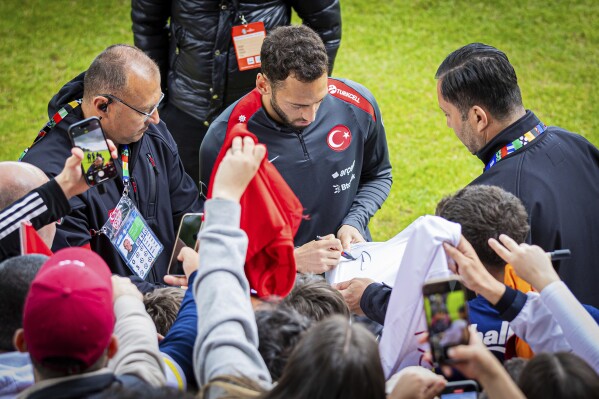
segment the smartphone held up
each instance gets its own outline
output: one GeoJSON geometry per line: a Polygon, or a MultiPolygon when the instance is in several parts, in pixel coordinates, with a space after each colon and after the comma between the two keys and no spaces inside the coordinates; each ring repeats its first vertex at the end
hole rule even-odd
{"type": "Polygon", "coordinates": [[[87,184],[92,187],[111,179],[117,175],[117,170],[111,157],[110,152],[106,138],[100,124],[100,120],[96,117],[90,117],[74,124],[69,127],[68,131],[73,146],[81,148],[84,153],[82,163],[83,174],[87,184]]]}
{"type": "Polygon", "coordinates": [[[429,280],[423,286],[424,307],[428,329],[431,351],[435,365],[452,363],[447,354],[447,350],[454,346],[468,344],[469,340],[468,324],[469,325],[468,311],[465,292],[458,276],[453,276],[448,278],[429,280]]]}
{"type": "Polygon", "coordinates": [[[458,381],[448,382],[446,386],[440,396],[440,399],[477,399],[478,397],[479,387],[477,382],[473,380],[464,380],[458,381]]]}
{"type": "Polygon", "coordinates": [[[178,231],[177,236],[170,260],[167,275],[184,276],[183,264],[177,260],[177,256],[183,247],[189,247],[196,251],[198,250],[198,235],[202,225],[203,213],[187,213],[182,217],[178,231]]]}

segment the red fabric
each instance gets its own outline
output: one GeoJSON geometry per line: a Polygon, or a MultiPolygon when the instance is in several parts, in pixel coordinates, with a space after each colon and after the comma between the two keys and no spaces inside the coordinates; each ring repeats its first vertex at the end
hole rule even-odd
{"type": "MultiPolygon", "coordinates": [[[[295,280],[296,270],[293,239],[301,222],[303,207],[293,192],[273,165],[265,157],[257,173],[248,186],[240,201],[241,207],[241,219],[240,226],[248,236],[249,242],[245,267],[245,272],[251,287],[257,291],[259,297],[274,295],[284,297],[291,291],[295,280]]],[[[239,123],[229,129],[220,152],[213,168],[208,194],[208,198],[212,197],[213,182],[218,166],[231,146],[233,139],[238,136],[242,137],[249,136],[257,143],[257,137],[249,132],[245,124],[239,123]]]]}
{"type": "Polygon", "coordinates": [[[361,94],[351,87],[345,84],[340,81],[333,78],[328,78],[328,86],[329,94],[337,98],[354,105],[366,112],[370,114],[374,121],[376,121],[376,116],[374,108],[370,102],[364,98],[361,94]]]}
{"type": "Polygon", "coordinates": [[[262,97],[257,87],[245,96],[236,104],[229,117],[227,127],[227,132],[231,131],[236,124],[240,123],[246,124],[249,120],[262,106],[262,97]]]}
{"type": "Polygon", "coordinates": [[[49,256],[53,255],[52,251],[47,247],[46,243],[42,240],[33,226],[28,222],[23,222],[20,227],[21,247],[21,251],[22,255],[33,254],[40,254],[49,256]]]}

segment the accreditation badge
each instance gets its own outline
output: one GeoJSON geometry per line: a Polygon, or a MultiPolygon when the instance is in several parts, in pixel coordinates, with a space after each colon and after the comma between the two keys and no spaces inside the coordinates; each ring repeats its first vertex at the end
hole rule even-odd
{"type": "Polygon", "coordinates": [[[246,24],[240,25],[232,27],[232,37],[237,58],[238,66],[239,70],[242,71],[261,67],[260,52],[266,33],[263,22],[254,22],[246,24]]]}
{"type": "Polygon", "coordinates": [[[117,251],[134,274],[144,279],[152,268],[157,258],[164,248],[128,195],[123,195],[116,207],[110,214],[109,219],[104,225],[102,230],[108,237],[110,241],[117,251]]]}

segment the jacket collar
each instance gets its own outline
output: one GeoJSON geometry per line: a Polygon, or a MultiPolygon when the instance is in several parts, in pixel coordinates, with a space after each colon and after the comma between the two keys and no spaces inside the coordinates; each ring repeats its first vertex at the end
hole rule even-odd
{"type": "Polygon", "coordinates": [[[90,393],[100,392],[108,388],[115,381],[115,377],[111,370],[103,368],[94,372],[71,376],[44,380],[36,383],[31,387],[21,393],[17,399],[22,399],[27,398],[31,399],[44,398],[77,398],[86,396],[90,393]]]}
{"type": "Polygon", "coordinates": [[[480,150],[475,155],[485,164],[487,164],[497,151],[506,145],[512,142],[522,135],[535,127],[540,121],[532,111],[527,110],[524,116],[523,116],[511,125],[506,128],[497,135],[480,150]]]}

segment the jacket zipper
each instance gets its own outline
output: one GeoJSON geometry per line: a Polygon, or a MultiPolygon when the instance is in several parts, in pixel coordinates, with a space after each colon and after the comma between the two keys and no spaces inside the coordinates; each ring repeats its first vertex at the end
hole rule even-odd
{"type": "Polygon", "coordinates": [[[303,151],[305,160],[306,159],[310,159],[310,157],[302,134],[301,131],[297,131],[295,132],[301,144],[303,151]]]}

